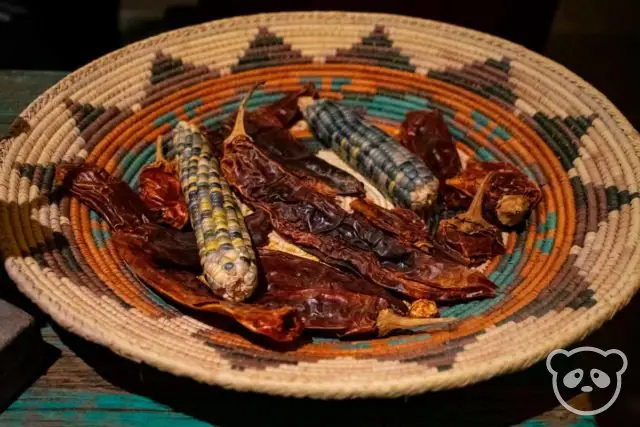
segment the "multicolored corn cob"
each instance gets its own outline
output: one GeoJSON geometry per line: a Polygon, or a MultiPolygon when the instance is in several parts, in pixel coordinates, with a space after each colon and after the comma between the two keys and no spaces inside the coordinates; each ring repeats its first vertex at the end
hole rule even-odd
{"type": "Polygon", "coordinates": [[[436,177],[419,158],[405,148],[384,132],[362,118],[354,111],[332,100],[326,99],[314,100],[310,98],[302,98],[299,102],[302,112],[313,133],[323,142],[329,146],[344,160],[366,177],[370,179],[377,188],[394,201],[403,207],[418,211],[425,211],[436,201],[439,182],[436,177]]]}
{"type": "Polygon", "coordinates": [[[257,287],[257,270],[255,254],[244,221],[243,216],[228,185],[222,176],[217,158],[213,154],[205,137],[194,126],[184,122],[179,122],[174,131],[173,141],[176,148],[181,185],[189,210],[191,224],[195,232],[206,284],[210,286],[212,290],[225,299],[237,302],[247,299],[257,287]]]}

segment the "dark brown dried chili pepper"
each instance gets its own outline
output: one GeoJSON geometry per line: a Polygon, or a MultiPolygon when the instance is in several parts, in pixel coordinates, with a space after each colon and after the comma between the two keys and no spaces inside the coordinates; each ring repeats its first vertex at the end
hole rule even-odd
{"type": "Polygon", "coordinates": [[[182,229],[189,221],[189,212],[185,201],[178,174],[177,169],[174,164],[165,160],[162,147],[162,139],[159,135],[156,142],[156,161],[144,167],[141,172],[139,178],[139,193],[142,200],[150,210],[159,213],[160,216],[159,221],[177,229],[182,229]]]}
{"type": "Polygon", "coordinates": [[[295,341],[302,333],[305,328],[302,319],[294,307],[283,306],[274,308],[242,303],[235,303],[223,300],[215,295],[207,286],[203,285],[195,273],[189,271],[166,268],[139,252],[136,246],[131,246],[128,238],[120,232],[116,231],[112,236],[112,240],[120,255],[135,275],[161,295],[173,302],[201,313],[206,312],[218,314],[234,320],[248,330],[256,334],[267,337],[274,341],[283,343],[295,341]]]}
{"type": "Polygon", "coordinates": [[[89,164],[78,165],[70,164],[62,164],[56,167],[56,183],[58,188],[68,191],[79,199],[91,209],[100,214],[113,230],[126,229],[134,229],[141,225],[154,222],[159,219],[159,215],[151,211],[140,199],[139,195],[123,181],[109,174],[105,169],[89,164]]]}
{"type": "Polygon", "coordinates": [[[356,216],[361,215],[363,216],[377,227],[392,235],[406,245],[411,245],[423,250],[427,250],[433,247],[426,223],[413,211],[401,208],[385,209],[377,205],[366,199],[359,198],[351,201],[350,206],[354,211],[356,216]]]}
{"type": "MultiPolygon", "coordinates": [[[[403,302],[377,286],[322,264],[288,254],[265,250],[258,252],[267,283],[267,292],[256,303],[268,303],[270,307],[229,302],[217,298],[208,287],[202,285],[197,276],[200,266],[195,234],[164,227],[149,221],[150,214],[136,193],[125,184],[102,169],[88,165],[78,166],[58,167],[57,176],[68,191],[93,208],[115,227],[111,240],[134,274],[162,296],[180,305],[200,313],[206,312],[218,314],[233,319],[247,330],[279,342],[289,342],[298,337],[306,324],[311,329],[329,331],[345,336],[374,332],[384,335],[393,330],[429,326],[439,329],[449,324],[448,319],[408,319],[393,312],[406,313],[407,309],[403,302]],[[115,203],[108,203],[110,197],[115,203]]],[[[257,220],[259,232],[265,221],[257,220]]]]}
{"type": "Polygon", "coordinates": [[[194,234],[165,227],[152,222],[153,214],[145,206],[138,195],[124,182],[108,174],[104,169],[87,164],[79,166],[71,165],[58,166],[56,173],[58,185],[97,212],[111,226],[112,232],[111,238],[119,253],[137,276],[158,293],[181,305],[202,312],[216,313],[234,319],[248,330],[279,342],[289,342],[295,339],[302,333],[303,325],[296,310],[292,308],[270,309],[262,307],[225,301],[216,297],[211,290],[201,283],[192,268],[199,266],[199,256],[194,234]]]}
{"type": "Polygon", "coordinates": [[[267,245],[269,241],[269,235],[273,229],[268,216],[264,211],[258,209],[253,212],[244,218],[245,223],[253,244],[255,247],[259,247],[267,245]]]}
{"type": "Polygon", "coordinates": [[[447,180],[442,193],[444,204],[448,209],[463,209],[469,206],[473,197],[483,181],[488,174],[495,173],[493,177],[483,202],[483,212],[492,223],[510,227],[519,224],[536,206],[540,200],[542,194],[540,188],[522,172],[512,165],[505,162],[483,162],[469,161],[463,172],[459,175],[447,180]]]}
{"type": "MultiPolygon", "coordinates": [[[[295,119],[299,119],[301,115],[297,102],[298,97],[315,95],[315,90],[312,86],[290,95],[274,103],[245,114],[245,127],[246,131],[253,141],[257,145],[272,159],[300,178],[305,180],[317,191],[331,196],[335,194],[341,195],[360,196],[365,195],[364,184],[350,174],[332,165],[308,151],[304,144],[295,138],[287,128],[295,119]]],[[[208,137],[216,152],[221,155],[223,142],[231,133],[237,114],[232,114],[218,130],[208,132],[208,137]]]]}
{"type": "Polygon", "coordinates": [[[258,251],[260,267],[269,291],[276,291],[285,292],[289,290],[318,289],[333,290],[376,297],[387,301],[389,307],[401,314],[406,314],[409,310],[404,302],[381,287],[366,280],[324,264],[284,252],[270,250],[262,248],[258,251]]]}
{"type": "Polygon", "coordinates": [[[279,290],[270,290],[256,301],[260,304],[271,308],[296,307],[304,322],[305,329],[314,330],[330,331],[342,337],[371,333],[377,329],[376,321],[380,311],[388,308],[387,301],[379,297],[342,291],[333,289],[328,289],[310,288],[312,289],[279,290]]]}
{"type": "Polygon", "coordinates": [[[275,230],[286,239],[300,246],[327,263],[352,269],[377,284],[404,294],[414,299],[432,299],[438,301],[454,301],[472,298],[494,296],[495,285],[481,274],[445,259],[438,259],[418,250],[404,246],[365,219],[347,213],[330,198],[313,190],[305,181],[290,173],[270,158],[245,134],[225,141],[221,167],[226,180],[242,198],[244,202],[267,213],[275,230]]]}
{"type": "Polygon", "coordinates": [[[440,110],[427,111],[421,110],[408,112],[402,124],[399,139],[400,143],[407,149],[420,157],[431,171],[442,181],[457,175],[461,172],[462,166],[460,158],[440,110]]]}
{"type": "Polygon", "coordinates": [[[502,240],[501,231],[483,218],[482,206],[483,200],[492,180],[496,176],[492,173],[486,176],[474,198],[468,211],[452,218],[443,220],[439,223],[436,236],[438,243],[448,249],[459,254],[465,261],[467,265],[474,266],[481,264],[494,256],[504,254],[505,250],[502,240]]]}
{"type": "Polygon", "coordinates": [[[288,128],[303,118],[297,103],[300,97],[308,97],[317,98],[318,92],[313,83],[306,83],[299,91],[288,94],[271,104],[261,107],[256,110],[256,113],[264,114],[277,119],[282,127],[288,128]]]}

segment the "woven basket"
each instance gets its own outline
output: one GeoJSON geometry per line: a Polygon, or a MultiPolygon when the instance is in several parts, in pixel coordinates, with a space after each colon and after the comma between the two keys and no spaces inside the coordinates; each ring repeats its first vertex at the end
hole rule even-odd
{"type": "Polygon", "coordinates": [[[431,21],[379,14],[308,12],[239,17],[181,29],[136,43],[99,59],[65,78],[34,101],[15,122],[8,142],[3,143],[0,182],[0,242],[8,272],[20,289],[61,325],[124,356],[178,374],[225,387],[284,395],[336,398],[407,395],[430,390],[457,387],[528,366],[545,357],[553,349],[569,345],[601,325],[628,301],[640,284],[640,197],[640,139],[630,124],[604,96],[566,69],[517,45],[484,34],[431,21]],[[497,298],[445,307],[442,315],[460,318],[455,331],[423,333],[366,341],[318,339],[286,353],[264,348],[239,336],[182,314],[133,278],[116,255],[105,222],[74,199],[50,200],[55,165],[62,161],[85,159],[103,166],[135,187],[140,167],[154,160],[155,137],[167,134],[180,119],[188,118],[212,128],[234,109],[250,84],[260,79],[268,82],[252,99],[252,107],[272,101],[312,80],[326,96],[366,109],[368,117],[392,133],[409,109],[441,108],[461,151],[472,158],[511,161],[542,185],[544,198],[523,232],[509,234],[506,255],[486,265],[486,272],[500,289],[497,298]]]}

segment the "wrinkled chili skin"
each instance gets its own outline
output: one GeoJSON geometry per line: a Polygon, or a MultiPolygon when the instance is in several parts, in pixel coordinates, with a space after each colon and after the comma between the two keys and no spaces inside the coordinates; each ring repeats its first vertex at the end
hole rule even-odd
{"type": "MultiPolygon", "coordinates": [[[[245,118],[245,128],[247,133],[260,148],[272,159],[300,178],[305,180],[317,191],[328,195],[363,196],[365,192],[363,183],[348,173],[338,168],[309,152],[304,144],[295,138],[287,128],[295,120],[302,117],[296,100],[301,96],[316,95],[315,89],[311,85],[302,90],[287,96],[273,104],[262,107],[253,112],[247,112],[245,118]]],[[[221,127],[212,131],[207,131],[207,137],[218,156],[222,155],[224,141],[232,131],[236,115],[234,114],[222,123],[221,127]]]]}
{"type": "MultiPolygon", "coordinates": [[[[230,303],[219,298],[198,280],[197,275],[200,270],[200,262],[194,233],[180,231],[149,222],[141,198],[127,186],[101,169],[84,165],[60,173],[66,179],[66,188],[83,202],[89,201],[108,222],[116,224],[111,240],[122,257],[136,275],[164,297],[193,310],[216,313],[234,319],[248,330],[278,342],[288,342],[298,337],[305,325],[312,329],[319,329],[343,335],[374,331],[378,312],[384,308],[391,308],[400,314],[406,314],[408,308],[402,301],[376,285],[323,264],[285,253],[263,249],[258,251],[258,260],[266,293],[257,295],[254,305],[230,303]],[[122,222],[122,218],[132,219],[132,226],[122,222]],[[117,202],[109,205],[107,197],[117,202]]],[[[268,218],[263,211],[257,210],[249,217],[248,226],[252,239],[270,229],[268,218]]]]}
{"type": "Polygon", "coordinates": [[[163,161],[145,166],[141,172],[139,178],[139,194],[142,200],[149,209],[159,214],[159,221],[177,229],[182,229],[189,221],[189,215],[187,206],[185,201],[177,171],[174,166],[170,163],[163,161]]]}
{"type": "Polygon", "coordinates": [[[271,104],[256,109],[258,113],[266,114],[277,119],[282,127],[288,128],[303,118],[298,105],[298,99],[302,97],[307,97],[318,98],[318,92],[313,83],[306,83],[299,91],[291,93],[281,98],[277,101],[271,104]]]}
{"type": "Polygon", "coordinates": [[[112,236],[112,240],[120,255],[134,273],[138,277],[162,296],[178,304],[200,312],[206,312],[218,314],[234,320],[249,331],[268,338],[276,342],[285,343],[295,341],[302,333],[304,329],[304,323],[296,308],[289,306],[282,306],[273,308],[264,306],[229,302],[218,297],[198,279],[196,274],[190,271],[171,268],[166,268],[155,262],[145,254],[141,254],[136,247],[130,245],[131,241],[122,231],[116,231],[112,236]]]}
{"type": "Polygon", "coordinates": [[[314,191],[302,180],[287,171],[271,159],[247,138],[239,137],[225,143],[221,167],[226,180],[242,198],[245,202],[268,213],[274,228],[279,234],[293,243],[301,246],[327,263],[350,269],[379,285],[404,294],[414,299],[450,300],[465,299],[467,294],[477,297],[494,295],[495,287],[487,278],[481,279],[465,267],[443,259],[437,259],[415,249],[404,247],[401,243],[385,234],[364,218],[355,218],[334,203],[332,199],[314,191]],[[428,265],[433,264],[433,268],[427,268],[414,261],[418,259],[428,265]]]}
{"type": "Polygon", "coordinates": [[[183,306],[202,312],[214,313],[233,319],[249,331],[282,343],[294,341],[302,334],[304,325],[297,311],[292,308],[273,309],[245,304],[230,303],[219,298],[198,280],[197,275],[190,268],[200,263],[194,234],[181,232],[152,222],[153,215],[140,198],[126,183],[108,174],[105,170],[95,166],[85,164],[80,166],[70,165],[57,167],[56,176],[59,185],[102,216],[112,228],[111,239],[119,254],[136,275],[159,294],[183,306]]]}
{"type": "Polygon", "coordinates": [[[262,209],[258,209],[244,218],[244,221],[253,243],[255,247],[259,247],[267,245],[269,240],[269,235],[273,229],[268,216],[262,209]]]}
{"type": "Polygon", "coordinates": [[[431,239],[426,223],[413,211],[401,208],[390,209],[385,209],[363,198],[359,198],[353,200],[350,204],[356,218],[362,216],[379,228],[390,234],[398,239],[406,245],[414,245],[420,248],[429,248],[431,239]]]}
{"type": "Polygon", "coordinates": [[[316,289],[334,290],[372,296],[386,300],[389,307],[400,314],[406,314],[408,310],[404,302],[381,287],[359,277],[341,271],[333,267],[287,253],[265,249],[259,249],[259,266],[269,291],[277,291],[286,292],[287,290],[316,289]]]}
{"type": "Polygon", "coordinates": [[[275,290],[267,291],[258,301],[259,304],[272,308],[295,307],[303,320],[305,329],[330,331],[341,337],[373,333],[377,328],[377,316],[380,311],[389,307],[386,300],[374,296],[358,294],[331,289],[315,289],[275,290]]]}
{"type": "Polygon", "coordinates": [[[464,263],[469,266],[478,266],[496,256],[505,254],[505,250],[499,229],[495,227],[481,227],[476,224],[457,217],[454,217],[440,222],[436,236],[438,243],[451,251],[458,253],[462,258],[464,263]]]}
{"type": "Polygon", "coordinates": [[[437,110],[430,111],[420,110],[407,113],[401,127],[399,141],[402,145],[422,159],[427,166],[436,176],[441,181],[458,175],[462,170],[462,163],[441,112],[437,110]]]}
{"type": "Polygon", "coordinates": [[[514,166],[505,162],[483,162],[469,161],[465,169],[461,174],[446,181],[446,185],[442,190],[442,200],[447,209],[455,210],[468,208],[478,188],[489,173],[495,172],[483,201],[483,213],[486,219],[497,226],[505,226],[498,220],[497,211],[500,200],[505,196],[512,195],[525,196],[529,203],[528,211],[533,210],[541,199],[542,194],[540,188],[523,173],[514,166]]]}
{"type": "Polygon", "coordinates": [[[137,193],[123,181],[110,175],[105,169],[89,164],[84,164],[80,166],[70,164],[66,165],[59,165],[56,169],[56,181],[61,188],[65,189],[78,198],[91,209],[100,214],[113,230],[126,229],[134,229],[141,225],[157,221],[158,215],[150,210],[141,201],[137,193]]]}

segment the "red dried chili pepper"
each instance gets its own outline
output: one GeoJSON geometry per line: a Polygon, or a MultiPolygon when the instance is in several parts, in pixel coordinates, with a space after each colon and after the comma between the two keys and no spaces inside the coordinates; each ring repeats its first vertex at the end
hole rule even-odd
{"type": "Polygon", "coordinates": [[[501,231],[483,218],[482,207],[483,200],[491,182],[494,177],[493,172],[484,179],[467,212],[448,219],[443,220],[439,223],[437,233],[437,241],[446,248],[459,254],[467,265],[473,266],[481,264],[495,256],[504,254],[505,250],[502,240],[501,231]]]}
{"type": "Polygon", "coordinates": [[[404,245],[411,245],[423,250],[427,250],[432,248],[431,240],[425,222],[413,211],[401,208],[385,209],[363,198],[353,199],[350,205],[354,212],[354,216],[361,215],[372,223],[377,227],[385,231],[401,241],[404,245]]]}
{"type": "Polygon", "coordinates": [[[284,307],[276,309],[246,304],[228,302],[219,298],[201,282],[191,268],[199,266],[198,250],[193,233],[185,233],[150,222],[154,215],[148,210],[139,197],[126,183],[110,175],[103,169],[89,165],[73,166],[58,166],[56,173],[58,184],[102,216],[113,229],[111,238],[120,255],[136,275],[159,294],[181,305],[197,311],[215,313],[233,319],[250,331],[278,342],[289,342],[294,340],[303,332],[303,323],[294,307],[284,307]]]}
{"type": "Polygon", "coordinates": [[[497,225],[514,226],[518,224],[534,209],[541,198],[541,190],[535,183],[513,165],[505,162],[482,162],[470,161],[460,175],[447,180],[442,195],[445,206],[449,209],[467,208],[484,179],[492,172],[493,176],[482,205],[483,212],[489,221],[497,225]]]}
{"type": "Polygon", "coordinates": [[[255,302],[272,307],[295,306],[301,315],[306,329],[333,333],[343,337],[375,333],[385,335],[394,330],[430,325],[440,328],[447,325],[451,319],[432,319],[439,313],[434,302],[425,300],[418,300],[411,305],[411,315],[416,318],[405,317],[408,310],[406,305],[383,289],[369,282],[320,263],[277,251],[261,250],[259,256],[267,285],[267,291],[257,298],[255,302]]]}
{"type": "MultiPolygon", "coordinates": [[[[256,145],[267,155],[295,175],[304,180],[317,191],[330,196],[337,195],[361,196],[365,194],[363,183],[348,173],[334,166],[309,152],[305,146],[293,136],[287,128],[293,121],[300,118],[301,114],[296,100],[302,96],[315,96],[315,89],[311,86],[306,86],[303,90],[285,97],[274,103],[245,114],[245,129],[256,145]]],[[[208,132],[208,137],[216,152],[221,155],[223,141],[231,134],[236,116],[235,114],[224,122],[218,130],[208,132]]]]}
{"type": "Polygon", "coordinates": [[[262,152],[246,133],[226,138],[221,166],[226,180],[242,198],[244,202],[267,213],[275,230],[283,237],[305,249],[327,263],[350,268],[377,284],[404,294],[414,299],[433,299],[439,301],[454,301],[495,295],[495,285],[481,274],[445,259],[438,259],[418,250],[403,245],[383,232],[366,219],[349,214],[335,204],[331,198],[317,192],[303,180],[287,171],[262,152]]]}
{"type": "Polygon", "coordinates": [[[149,209],[160,214],[160,221],[177,229],[182,229],[189,221],[189,215],[187,206],[185,201],[178,174],[177,169],[174,164],[166,161],[163,154],[162,147],[162,140],[159,136],[156,142],[156,161],[144,167],[139,176],[139,193],[141,198],[149,209]]]}
{"type": "Polygon", "coordinates": [[[357,276],[318,262],[283,252],[264,249],[260,249],[258,253],[260,267],[269,292],[274,291],[282,292],[309,289],[323,289],[329,291],[333,290],[371,296],[385,300],[388,307],[401,314],[406,314],[408,310],[407,305],[401,300],[383,288],[357,276]]]}
{"type": "MultiPolygon", "coordinates": [[[[152,213],[146,208],[137,194],[123,182],[111,176],[102,169],[88,165],[78,166],[62,166],[57,169],[58,184],[99,213],[114,229],[111,240],[134,274],[165,298],[198,313],[213,313],[232,319],[249,331],[277,342],[289,342],[295,340],[305,328],[335,333],[341,336],[376,332],[380,335],[385,335],[394,330],[428,326],[437,329],[450,325],[450,319],[417,319],[407,318],[395,313],[407,313],[404,303],[384,290],[364,280],[336,270],[326,265],[288,254],[262,249],[259,254],[267,292],[257,296],[254,304],[232,303],[216,297],[211,290],[200,282],[197,275],[200,267],[197,245],[193,233],[180,231],[151,222],[152,213]]],[[[250,232],[264,233],[265,222],[260,211],[255,211],[255,226],[248,228],[250,232]]]]}
{"type": "Polygon", "coordinates": [[[169,300],[200,313],[207,312],[221,315],[234,320],[249,331],[282,343],[294,341],[301,335],[304,329],[303,320],[295,308],[291,306],[282,306],[275,308],[251,304],[229,302],[218,297],[206,286],[201,282],[196,274],[190,271],[167,268],[154,261],[148,256],[142,255],[126,236],[119,232],[115,232],[111,238],[119,253],[135,275],[157,292],[169,300]]]}
{"type": "Polygon", "coordinates": [[[431,171],[442,181],[457,175],[461,172],[462,166],[460,158],[443,117],[439,110],[428,111],[422,110],[407,113],[401,127],[399,141],[403,146],[420,157],[431,171]]]}

